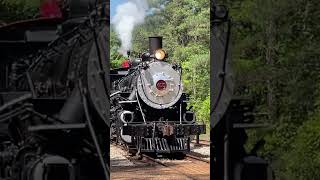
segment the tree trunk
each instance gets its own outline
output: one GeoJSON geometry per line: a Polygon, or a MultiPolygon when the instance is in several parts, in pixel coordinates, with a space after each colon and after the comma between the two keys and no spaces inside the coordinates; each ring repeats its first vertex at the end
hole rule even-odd
{"type": "MultiPolygon", "coordinates": [[[[266,63],[267,65],[271,70],[269,77],[267,81],[267,104],[269,113],[269,117],[271,121],[274,121],[276,117],[275,118],[276,106],[274,99],[275,101],[274,84],[275,86],[274,79],[274,70],[273,70],[275,58],[275,35],[276,37],[275,21],[274,17],[271,13],[269,16],[269,20],[267,21],[266,34],[266,44],[267,42],[266,51],[266,63]]],[[[272,8],[272,1],[270,1],[270,6],[268,7],[272,8]]]]}

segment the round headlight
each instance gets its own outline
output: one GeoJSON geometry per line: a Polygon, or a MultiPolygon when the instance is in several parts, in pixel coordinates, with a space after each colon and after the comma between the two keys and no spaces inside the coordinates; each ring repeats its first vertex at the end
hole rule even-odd
{"type": "Polygon", "coordinates": [[[156,59],[161,60],[163,60],[164,59],[166,54],[164,50],[163,49],[159,49],[155,51],[155,55],[156,59]]]}

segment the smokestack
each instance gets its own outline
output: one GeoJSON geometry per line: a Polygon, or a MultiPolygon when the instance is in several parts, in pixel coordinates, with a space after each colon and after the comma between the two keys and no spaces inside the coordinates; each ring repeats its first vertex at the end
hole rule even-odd
{"type": "Polygon", "coordinates": [[[162,48],[162,37],[160,36],[156,36],[154,37],[149,37],[149,52],[150,54],[154,54],[155,51],[162,48]]]}

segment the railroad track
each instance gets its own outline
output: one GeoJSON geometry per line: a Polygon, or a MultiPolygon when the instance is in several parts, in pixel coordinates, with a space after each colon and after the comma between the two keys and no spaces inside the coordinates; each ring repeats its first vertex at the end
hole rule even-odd
{"type": "Polygon", "coordinates": [[[210,141],[204,140],[199,140],[199,144],[196,143],[196,140],[194,140],[190,142],[195,145],[206,146],[210,146],[210,141]]]}
{"type": "Polygon", "coordinates": [[[191,154],[186,154],[186,155],[185,159],[181,160],[162,160],[156,159],[147,155],[142,155],[144,159],[145,158],[151,161],[160,165],[171,169],[179,173],[180,173],[190,179],[197,180],[201,180],[210,179],[210,161],[207,160],[191,154]]]}
{"type": "Polygon", "coordinates": [[[195,155],[191,154],[186,154],[186,158],[192,159],[204,162],[210,164],[210,161],[195,155]]]}
{"type": "MultiPolygon", "coordinates": [[[[111,175],[112,179],[117,179],[121,180],[130,179],[157,179],[166,180],[179,179],[202,180],[210,180],[210,161],[202,158],[196,154],[187,154],[185,158],[180,160],[163,158],[154,158],[145,154],[141,154],[141,158],[135,157],[130,157],[126,156],[128,160],[134,164],[135,166],[111,167],[111,175]]],[[[116,151],[123,150],[124,152],[124,149],[117,146],[116,151]]]]}
{"type": "MultiPolygon", "coordinates": [[[[210,161],[206,159],[203,159],[208,157],[208,156],[193,152],[189,152],[188,155],[187,153],[185,159],[201,161],[207,163],[211,164],[210,163],[210,161]]],[[[151,160],[149,161],[153,161],[161,165],[164,165],[160,163],[162,162],[161,161],[151,157],[145,154],[141,154],[141,158],[137,158],[139,159],[144,158],[151,160]]],[[[206,143],[210,143],[210,141],[203,140],[199,141],[203,143],[199,143],[200,145],[202,144],[206,146],[208,146],[211,144],[203,144],[206,143]]],[[[117,146],[120,148],[124,151],[127,151],[127,149],[126,149],[122,146],[117,146]]],[[[134,160],[132,157],[131,160],[134,160]]]]}

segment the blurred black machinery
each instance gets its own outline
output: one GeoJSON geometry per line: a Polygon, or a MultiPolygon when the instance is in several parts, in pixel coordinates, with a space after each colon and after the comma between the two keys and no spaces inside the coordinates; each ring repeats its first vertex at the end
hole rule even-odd
{"type": "Polygon", "coordinates": [[[105,3],[96,4],[97,1],[82,0],[77,6],[71,1],[66,1],[69,9],[62,9],[70,14],[62,17],[45,17],[13,23],[0,28],[0,125],[0,179],[13,180],[76,180],[109,179],[108,157],[109,153],[109,99],[108,30],[109,23],[104,8],[109,4],[105,3]]]}
{"type": "Polygon", "coordinates": [[[251,100],[237,97],[234,96],[234,78],[232,72],[232,63],[230,55],[230,43],[231,27],[232,23],[226,7],[222,5],[216,5],[214,0],[212,3],[211,16],[211,83],[211,89],[213,93],[211,97],[211,150],[213,161],[213,165],[211,165],[212,178],[218,180],[272,180],[272,172],[267,161],[257,155],[257,150],[264,144],[264,140],[259,141],[251,151],[247,152],[244,147],[248,139],[245,129],[252,128],[263,127],[259,124],[254,124],[254,117],[253,113],[254,105],[251,100]]]}

